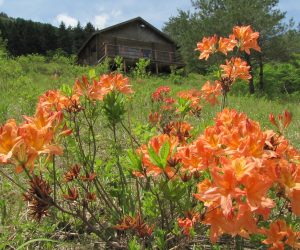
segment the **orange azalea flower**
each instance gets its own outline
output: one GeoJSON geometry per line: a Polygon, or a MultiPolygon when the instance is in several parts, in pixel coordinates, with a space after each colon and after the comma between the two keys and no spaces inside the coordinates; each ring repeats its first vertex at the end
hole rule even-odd
{"type": "Polygon", "coordinates": [[[236,40],[234,35],[230,35],[229,38],[226,38],[220,37],[219,42],[218,51],[222,52],[223,54],[228,55],[226,54],[230,51],[233,51],[234,48],[237,44],[237,40],[236,40]]]}
{"type": "Polygon", "coordinates": [[[277,220],[272,223],[271,224],[269,229],[264,228],[263,230],[262,228],[262,233],[268,238],[261,242],[265,244],[271,245],[272,243],[272,248],[270,249],[280,249],[284,250],[284,245],[287,244],[298,249],[300,247],[299,240],[300,236],[299,232],[293,232],[293,230],[288,226],[284,220],[277,220]]]}
{"type": "Polygon", "coordinates": [[[94,78],[92,85],[88,80],[86,76],[82,76],[82,81],[78,80],[75,83],[73,90],[74,93],[79,96],[86,95],[89,99],[94,100],[103,100],[104,97],[110,92],[115,90],[124,94],[130,94],[134,92],[131,88],[131,85],[127,82],[129,82],[128,78],[123,78],[122,74],[112,74],[114,73],[107,75],[102,75],[98,81],[94,78]]]}
{"type": "Polygon", "coordinates": [[[251,67],[246,65],[248,64],[240,58],[231,58],[231,60],[230,61],[226,60],[226,65],[222,65],[220,66],[222,69],[222,77],[225,78],[232,79],[230,80],[235,81],[237,79],[248,80],[252,78],[252,77],[249,72],[250,68],[251,67]]]}
{"type": "Polygon", "coordinates": [[[14,146],[13,151],[13,163],[15,164],[16,168],[16,173],[21,173],[24,169],[25,167],[29,167],[31,172],[33,170],[34,164],[35,159],[38,157],[38,152],[27,144],[25,144],[23,140],[21,140],[14,146]]]}
{"type": "Polygon", "coordinates": [[[52,144],[53,140],[54,132],[50,129],[43,129],[39,130],[33,126],[29,124],[25,124],[19,129],[19,133],[24,143],[34,149],[39,154],[49,154],[62,155],[63,151],[61,147],[52,144]]]}
{"type": "MultiPolygon", "coordinates": [[[[170,147],[167,157],[167,163],[169,159],[170,161],[171,153],[174,152],[174,151],[178,144],[178,139],[175,137],[170,137],[165,134],[164,134],[154,137],[149,141],[148,145],[142,145],[138,150],[138,154],[142,153],[142,159],[143,167],[145,168],[146,174],[157,176],[163,173],[167,175],[169,178],[173,178],[175,174],[175,170],[170,164],[166,164],[165,168],[162,168],[164,167],[158,165],[158,163],[154,162],[149,153],[149,150],[153,150],[153,151],[158,157],[160,154],[160,149],[165,145],[163,144],[168,143],[170,147]]],[[[137,173],[135,173],[136,176],[141,176],[137,173]]]]}
{"type": "Polygon", "coordinates": [[[197,149],[197,147],[195,143],[192,144],[185,147],[184,147],[182,147],[178,148],[178,151],[176,155],[180,160],[181,158],[182,166],[181,171],[193,172],[197,171],[202,170],[207,167],[203,166],[202,158],[199,153],[197,149]]]}
{"type": "Polygon", "coordinates": [[[245,185],[246,194],[247,202],[252,211],[260,207],[263,208],[272,208],[276,205],[272,199],[266,197],[267,193],[273,184],[272,181],[265,177],[261,175],[252,173],[252,175],[251,176],[247,176],[242,183],[245,185]]]}
{"type": "Polygon", "coordinates": [[[214,105],[218,103],[218,99],[217,99],[221,94],[221,86],[219,82],[220,81],[215,81],[214,85],[213,83],[212,85],[210,81],[208,81],[201,87],[202,96],[206,101],[212,105],[214,105]]]}
{"type": "Polygon", "coordinates": [[[122,74],[112,74],[114,73],[107,75],[102,75],[100,78],[100,83],[101,87],[107,88],[111,90],[116,90],[124,94],[132,94],[133,92],[132,88],[131,90],[131,85],[129,85],[129,80],[127,77],[125,78],[124,79],[122,74]]]}
{"type": "Polygon", "coordinates": [[[253,49],[260,52],[261,50],[258,44],[259,32],[254,32],[251,27],[252,26],[237,26],[233,28],[233,32],[234,36],[238,39],[238,46],[241,51],[245,51],[248,54],[250,54],[250,49],[253,49]]]}
{"type": "Polygon", "coordinates": [[[170,87],[166,86],[159,86],[152,94],[151,99],[152,97],[152,101],[164,101],[166,97],[169,93],[171,91],[170,87]]]}
{"type": "Polygon", "coordinates": [[[32,117],[24,116],[25,122],[24,124],[29,124],[29,125],[34,127],[38,130],[43,129],[53,129],[54,133],[58,129],[62,122],[64,117],[62,111],[58,111],[50,112],[50,113],[46,111],[42,107],[38,106],[35,114],[34,117],[32,117]]]}
{"type": "Polygon", "coordinates": [[[185,146],[186,143],[188,138],[189,139],[191,137],[190,132],[192,130],[192,126],[189,123],[185,122],[171,122],[168,124],[163,128],[164,134],[166,134],[170,136],[174,136],[178,138],[178,142],[185,146]]]}
{"type": "Polygon", "coordinates": [[[190,104],[191,112],[197,114],[197,112],[200,112],[202,108],[201,104],[200,106],[201,98],[202,94],[201,91],[200,91],[196,89],[189,89],[191,90],[186,90],[178,92],[177,95],[179,97],[188,101],[190,101],[190,104]]]}
{"type": "Polygon", "coordinates": [[[106,95],[112,91],[112,88],[104,86],[103,87],[103,83],[99,81],[93,80],[93,83],[88,90],[87,97],[92,100],[98,100],[102,101],[106,95]]]}
{"type": "Polygon", "coordinates": [[[292,117],[291,113],[286,110],[285,110],[283,114],[279,114],[278,117],[278,119],[279,123],[276,122],[275,116],[271,113],[269,115],[269,119],[272,124],[277,127],[280,133],[283,133],[283,130],[287,128],[290,124],[292,119],[292,117]]]}
{"type": "Polygon", "coordinates": [[[290,196],[291,200],[291,204],[292,210],[295,215],[300,216],[300,190],[294,189],[291,194],[290,196]]]}
{"type": "Polygon", "coordinates": [[[185,219],[179,218],[177,220],[179,227],[181,227],[183,230],[183,234],[187,236],[190,236],[190,233],[195,224],[200,218],[200,214],[194,211],[189,211],[185,213],[186,217],[185,219]]]}
{"type": "Polygon", "coordinates": [[[199,57],[199,59],[201,59],[205,58],[205,60],[207,60],[211,54],[215,53],[217,49],[216,50],[217,41],[217,37],[215,34],[215,36],[207,38],[205,36],[202,40],[202,42],[198,42],[197,45],[197,49],[195,50],[199,50],[201,53],[199,57]]]}
{"type": "Polygon", "coordinates": [[[41,108],[45,110],[46,112],[50,113],[54,111],[61,111],[65,109],[70,103],[70,102],[69,98],[61,94],[60,91],[56,90],[49,90],[41,96],[39,98],[38,106],[38,110],[41,108]]]}
{"type": "Polygon", "coordinates": [[[292,117],[291,113],[286,110],[284,112],[284,120],[283,124],[284,128],[286,128],[290,125],[292,117]]]}
{"type": "Polygon", "coordinates": [[[160,122],[162,117],[158,112],[153,112],[155,113],[150,113],[148,118],[150,123],[154,126],[160,122]]]}
{"type": "Polygon", "coordinates": [[[79,96],[83,96],[83,95],[92,100],[103,100],[104,96],[110,92],[112,90],[108,87],[105,87],[98,81],[94,79],[92,85],[89,81],[86,76],[82,76],[82,80],[77,79],[74,85],[73,90],[74,94],[79,96]]]}
{"type": "Polygon", "coordinates": [[[85,95],[86,95],[90,87],[90,84],[87,77],[84,74],[82,77],[82,80],[78,79],[76,80],[73,88],[73,92],[78,95],[80,96],[85,95]]]}
{"type": "Polygon", "coordinates": [[[16,120],[8,120],[4,125],[0,127],[0,163],[9,163],[13,153],[13,149],[15,145],[19,140],[18,133],[18,127],[15,121],[16,120]]]}

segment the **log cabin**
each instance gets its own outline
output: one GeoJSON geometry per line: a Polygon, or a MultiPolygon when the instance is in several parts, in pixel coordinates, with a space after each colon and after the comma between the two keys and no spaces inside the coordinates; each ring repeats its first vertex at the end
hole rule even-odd
{"type": "Polygon", "coordinates": [[[108,27],[96,32],[89,37],[81,47],[78,52],[78,63],[84,65],[96,65],[102,62],[106,58],[114,59],[117,55],[123,58],[124,69],[125,73],[127,69],[134,66],[137,61],[141,58],[150,59],[151,65],[150,63],[151,70],[157,73],[161,71],[169,71],[171,65],[179,68],[184,66],[183,62],[175,42],[164,33],[140,17],[139,17],[108,27]]]}

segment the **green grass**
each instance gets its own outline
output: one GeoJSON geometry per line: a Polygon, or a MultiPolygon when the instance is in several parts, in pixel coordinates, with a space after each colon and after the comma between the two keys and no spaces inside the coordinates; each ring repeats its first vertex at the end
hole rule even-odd
{"type": "MultiPolygon", "coordinates": [[[[14,118],[20,122],[22,119],[22,115],[33,115],[39,95],[43,94],[46,90],[59,88],[64,84],[72,86],[75,80],[83,74],[88,74],[90,67],[83,67],[72,64],[70,60],[62,57],[57,57],[50,61],[43,57],[39,56],[29,56],[13,59],[0,59],[0,123],[4,123],[7,119],[14,118]]],[[[40,224],[31,221],[28,217],[28,212],[19,191],[14,189],[12,185],[0,178],[0,250],[6,244],[17,247],[33,239],[43,239],[31,242],[39,249],[51,249],[55,243],[51,242],[53,235],[57,233],[58,225],[54,222],[46,219],[40,224]]],[[[268,120],[269,112],[276,114],[281,113],[286,109],[293,113],[293,120],[291,126],[287,129],[286,137],[291,140],[296,147],[300,149],[300,114],[299,103],[291,102],[280,99],[272,100],[261,97],[246,95],[230,95],[228,99],[228,104],[229,108],[234,108],[239,111],[244,112],[252,119],[259,121],[263,129],[271,129],[272,127],[268,120]]],[[[174,84],[171,78],[165,75],[159,76],[152,76],[146,79],[130,79],[135,93],[130,103],[128,110],[130,114],[133,128],[141,124],[146,124],[151,107],[150,95],[158,86],[165,85],[171,87],[173,96],[182,89],[200,88],[210,77],[195,74],[191,74],[186,77],[181,79],[181,84],[174,84]]],[[[213,107],[205,106],[203,110],[203,114],[201,118],[192,120],[193,126],[200,132],[208,125],[212,124],[213,118],[220,108],[217,106],[213,107]]],[[[99,66],[96,70],[97,73],[106,71],[99,66]]],[[[87,239],[76,238],[75,241],[82,241],[87,239]]]]}

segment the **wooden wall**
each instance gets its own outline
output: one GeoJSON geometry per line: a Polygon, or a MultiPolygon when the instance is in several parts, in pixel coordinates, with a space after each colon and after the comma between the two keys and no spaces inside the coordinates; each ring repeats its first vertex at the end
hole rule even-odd
{"type": "Polygon", "coordinates": [[[174,52],[176,51],[176,45],[152,29],[142,23],[143,22],[136,21],[121,26],[116,28],[101,32],[97,34],[86,44],[85,48],[80,52],[78,60],[80,64],[87,64],[92,65],[97,64],[97,62],[104,54],[104,44],[120,45],[122,46],[135,47],[154,50],[174,52]]]}

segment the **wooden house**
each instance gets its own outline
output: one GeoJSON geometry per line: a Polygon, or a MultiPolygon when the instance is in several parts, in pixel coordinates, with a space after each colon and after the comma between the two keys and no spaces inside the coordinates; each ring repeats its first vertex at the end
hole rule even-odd
{"type": "Polygon", "coordinates": [[[169,70],[170,66],[182,67],[184,64],[178,51],[176,43],[165,34],[140,17],[138,17],[106,28],[96,32],[90,37],[86,41],[79,50],[78,55],[78,60],[79,64],[88,65],[95,65],[102,62],[106,57],[114,59],[117,55],[123,58],[125,72],[127,68],[135,65],[139,58],[146,58],[151,60],[151,68],[158,73],[160,70],[169,70]]]}

